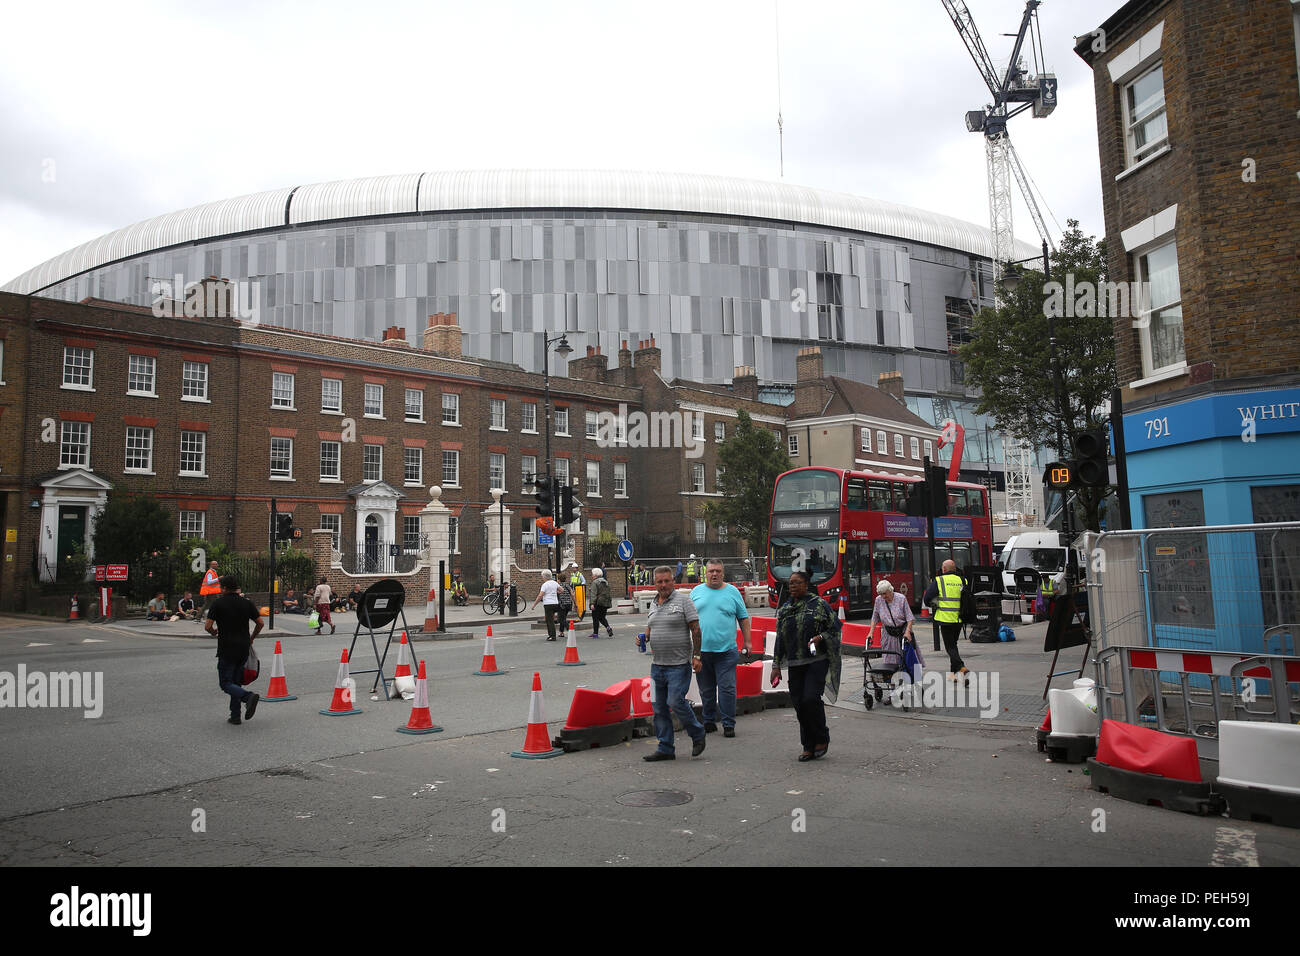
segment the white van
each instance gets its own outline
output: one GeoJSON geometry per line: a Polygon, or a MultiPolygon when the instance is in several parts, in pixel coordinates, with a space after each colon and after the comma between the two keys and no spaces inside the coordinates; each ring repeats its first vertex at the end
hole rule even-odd
{"type": "Polygon", "coordinates": [[[1068,537],[1057,532],[1024,532],[1010,537],[1003,549],[998,563],[1003,575],[1004,589],[1011,594],[1020,593],[1014,582],[1014,572],[1023,568],[1031,568],[1037,572],[1040,578],[1051,577],[1058,593],[1063,590],[1068,562],[1070,574],[1080,581],[1079,571],[1081,564],[1079,551],[1069,548],[1068,537]]]}

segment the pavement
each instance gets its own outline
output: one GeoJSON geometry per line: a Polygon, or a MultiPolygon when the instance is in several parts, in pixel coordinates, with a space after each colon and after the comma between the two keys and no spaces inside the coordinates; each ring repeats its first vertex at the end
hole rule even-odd
{"type": "MultiPolygon", "coordinates": [[[[254,719],[236,728],[225,723],[227,700],[216,687],[213,644],[197,624],[136,621],[94,625],[0,616],[0,672],[82,670],[104,674],[103,716],[91,720],[75,709],[1,708],[0,863],[49,865],[300,865],[375,864],[528,865],[833,864],[1191,866],[1300,864],[1300,830],[1196,816],[1122,802],[1090,791],[1083,767],[1048,763],[1035,747],[1030,707],[1016,705],[987,720],[945,708],[865,710],[860,701],[861,662],[846,658],[841,698],[828,712],[832,743],[826,758],[800,765],[797,725],[790,709],[739,717],[734,740],[711,733],[705,753],[694,759],[680,734],[677,761],[649,764],[638,759],[656,748],[653,738],[538,761],[510,758],[523,743],[533,672],[540,673],[551,735],[557,734],[573,691],[648,673],[650,658],[634,648],[640,619],[612,618],[616,639],[577,638],[584,667],[556,668],[564,648],[530,629],[534,616],[494,621],[495,653],[506,677],[479,678],[482,639],[415,644],[415,654],[428,662],[432,717],[444,732],[420,738],[395,733],[409,716],[409,703],[369,699],[375,653],[361,633],[352,654],[362,714],[325,718],[341,651],[354,641],[355,615],[339,614],[335,636],[309,634],[305,618],[276,616],[276,630],[259,638],[265,679],[271,664],[267,636],[281,640],[292,702],[261,704],[254,719]]],[[[1048,662],[1039,625],[1017,628],[1017,643],[961,646],[971,671],[999,674],[1001,698],[1041,696],[1048,662]]],[[[946,656],[926,650],[928,665],[946,670],[946,656]]]]}

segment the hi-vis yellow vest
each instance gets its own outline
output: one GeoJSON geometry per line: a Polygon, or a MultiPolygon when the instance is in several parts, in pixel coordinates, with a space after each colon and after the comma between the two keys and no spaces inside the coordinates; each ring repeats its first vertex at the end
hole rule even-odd
{"type": "Polygon", "coordinates": [[[962,580],[957,574],[943,574],[936,579],[939,591],[935,619],[940,623],[960,623],[960,598],[963,586],[962,580]]]}

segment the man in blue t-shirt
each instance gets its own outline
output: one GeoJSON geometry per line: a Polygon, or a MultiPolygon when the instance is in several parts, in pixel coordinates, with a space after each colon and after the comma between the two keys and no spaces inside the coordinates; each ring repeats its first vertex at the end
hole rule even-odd
{"type": "Polygon", "coordinates": [[[696,677],[702,698],[702,715],[706,732],[716,732],[719,711],[726,738],[735,737],[737,669],[739,654],[736,636],[738,625],[743,636],[743,645],[746,651],[751,651],[750,619],[742,596],[736,587],[724,582],[724,568],[721,561],[711,560],[705,566],[705,583],[697,586],[691,591],[691,599],[697,610],[702,637],[701,646],[702,667],[696,677]]]}

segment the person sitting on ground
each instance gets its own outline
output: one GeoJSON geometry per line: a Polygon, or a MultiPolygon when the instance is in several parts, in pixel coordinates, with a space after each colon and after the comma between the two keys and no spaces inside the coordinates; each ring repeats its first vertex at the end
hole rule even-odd
{"type": "Polygon", "coordinates": [[[178,608],[176,614],[172,616],[171,620],[175,621],[183,618],[189,620],[198,620],[198,609],[190,591],[186,591],[183,598],[178,603],[178,608]]]}
{"type": "Polygon", "coordinates": [[[359,587],[354,585],[354,587],[347,597],[348,610],[356,611],[362,600],[363,595],[359,587]]]}
{"type": "Polygon", "coordinates": [[[282,601],[282,613],[300,613],[302,609],[300,602],[293,588],[289,588],[282,601]]]}
{"type": "Polygon", "coordinates": [[[151,621],[160,621],[167,620],[169,613],[166,604],[164,592],[159,591],[156,595],[147,605],[147,619],[151,621]]]}

